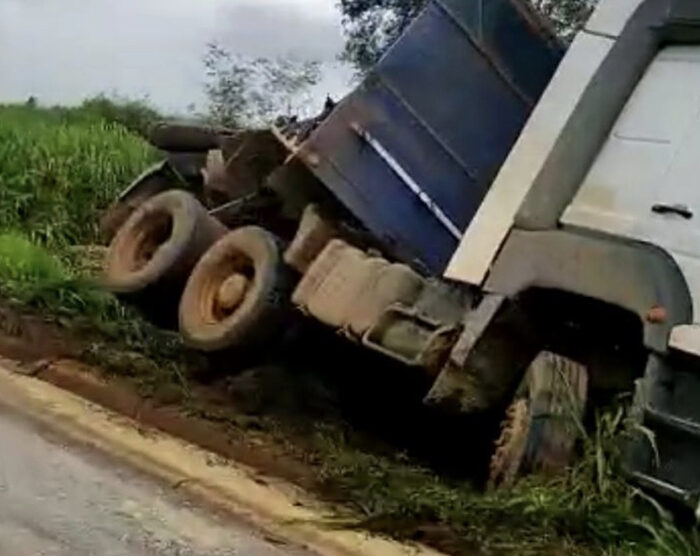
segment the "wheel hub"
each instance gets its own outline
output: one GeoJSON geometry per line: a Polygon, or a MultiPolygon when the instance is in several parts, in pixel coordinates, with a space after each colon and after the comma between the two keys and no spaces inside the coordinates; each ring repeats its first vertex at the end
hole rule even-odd
{"type": "Polygon", "coordinates": [[[221,309],[228,311],[232,311],[238,307],[242,302],[246,294],[249,287],[249,281],[247,277],[239,273],[234,273],[223,281],[219,287],[217,294],[217,302],[221,309]]]}

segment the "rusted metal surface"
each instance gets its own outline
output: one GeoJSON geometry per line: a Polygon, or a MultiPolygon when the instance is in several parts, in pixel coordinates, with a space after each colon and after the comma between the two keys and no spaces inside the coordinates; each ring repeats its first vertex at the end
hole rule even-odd
{"type": "Polygon", "coordinates": [[[625,467],[630,477],[642,487],[669,500],[674,500],[696,512],[696,516],[700,518],[700,476],[698,472],[700,464],[700,412],[698,402],[700,395],[700,377],[697,372],[697,361],[676,357],[670,358],[651,353],[643,378],[637,382],[634,417],[639,427],[635,427],[635,435],[627,447],[625,467]]]}
{"type": "Polygon", "coordinates": [[[475,310],[468,313],[463,323],[464,328],[447,361],[424,400],[426,404],[456,413],[472,413],[490,410],[508,403],[528,366],[538,352],[537,332],[525,312],[515,303],[510,302],[500,295],[486,297],[475,310]]]}

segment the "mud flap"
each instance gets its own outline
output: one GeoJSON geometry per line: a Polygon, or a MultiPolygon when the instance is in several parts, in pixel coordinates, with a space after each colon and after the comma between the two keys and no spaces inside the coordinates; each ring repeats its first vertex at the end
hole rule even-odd
{"type": "Polygon", "coordinates": [[[149,167],[133,181],[105,211],[100,220],[99,225],[100,235],[105,242],[109,243],[120,228],[136,208],[151,197],[168,189],[174,189],[179,185],[177,176],[170,166],[168,160],[163,160],[149,167]]]}
{"type": "Polygon", "coordinates": [[[166,160],[161,160],[146,169],[130,183],[128,187],[121,192],[116,200],[123,202],[128,201],[131,197],[139,196],[146,183],[148,183],[150,179],[156,176],[167,176],[167,172],[171,170],[169,162],[166,160]]]}
{"type": "Polygon", "coordinates": [[[443,410],[459,413],[473,413],[507,405],[522,378],[526,369],[539,350],[532,324],[516,304],[509,302],[504,296],[493,294],[485,297],[476,309],[466,314],[463,324],[463,332],[452,350],[449,358],[424,400],[427,405],[438,407],[443,410]]]}

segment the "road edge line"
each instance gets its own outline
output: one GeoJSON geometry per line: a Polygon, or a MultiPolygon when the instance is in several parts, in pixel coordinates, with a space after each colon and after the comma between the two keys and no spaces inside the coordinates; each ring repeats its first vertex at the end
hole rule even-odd
{"type": "Polygon", "coordinates": [[[253,469],[215,454],[183,440],[151,428],[44,381],[13,371],[5,361],[0,366],[0,403],[60,434],[104,452],[215,506],[242,518],[261,530],[318,553],[334,556],[440,556],[439,552],[419,544],[405,544],[357,530],[330,528],[327,524],[331,511],[305,491],[283,480],[260,475],[253,469]]]}

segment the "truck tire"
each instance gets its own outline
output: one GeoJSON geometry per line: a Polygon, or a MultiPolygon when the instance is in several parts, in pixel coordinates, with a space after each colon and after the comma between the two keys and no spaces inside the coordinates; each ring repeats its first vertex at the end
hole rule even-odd
{"type": "Polygon", "coordinates": [[[205,152],[209,150],[218,148],[221,137],[232,134],[231,130],[225,128],[174,122],[158,122],[149,131],[148,138],[150,143],[159,149],[166,151],[181,152],[205,152]]]}
{"type": "Polygon", "coordinates": [[[283,265],[279,243],[273,234],[257,226],[247,226],[231,231],[214,244],[199,261],[189,278],[180,302],[179,313],[179,329],[184,340],[189,346],[205,351],[217,351],[232,348],[246,348],[257,347],[281,332],[289,312],[292,283],[289,271],[283,265]]]}
{"type": "Polygon", "coordinates": [[[489,486],[494,487],[512,484],[520,473],[524,458],[525,451],[530,430],[530,408],[528,399],[518,399],[511,404],[506,411],[506,415],[501,425],[501,432],[496,442],[496,447],[490,463],[489,486]]]}
{"type": "Polygon", "coordinates": [[[170,190],[159,194],[146,201],[134,211],[112,240],[107,253],[104,269],[104,285],[112,292],[120,294],[134,294],[165,283],[171,286],[178,284],[182,285],[199,258],[217,239],[225,234],[226,228],[207,213],[206,209],[188,191],[170,190]]]}
{"type": "Polygon", "coordinates": [[[515,400],[508,408],[491,462],[489,481],[491,486],[512,484],[518,475],[528,472],[537,472],[552,475],[562,472],[570,462],[574,452],[576,441],[580,437],[581,425],[587,399],[588,377],[586,367],[565,357],[548,352],[541,352],[530,366],[526,374],[525,396],[515,400]]]}

